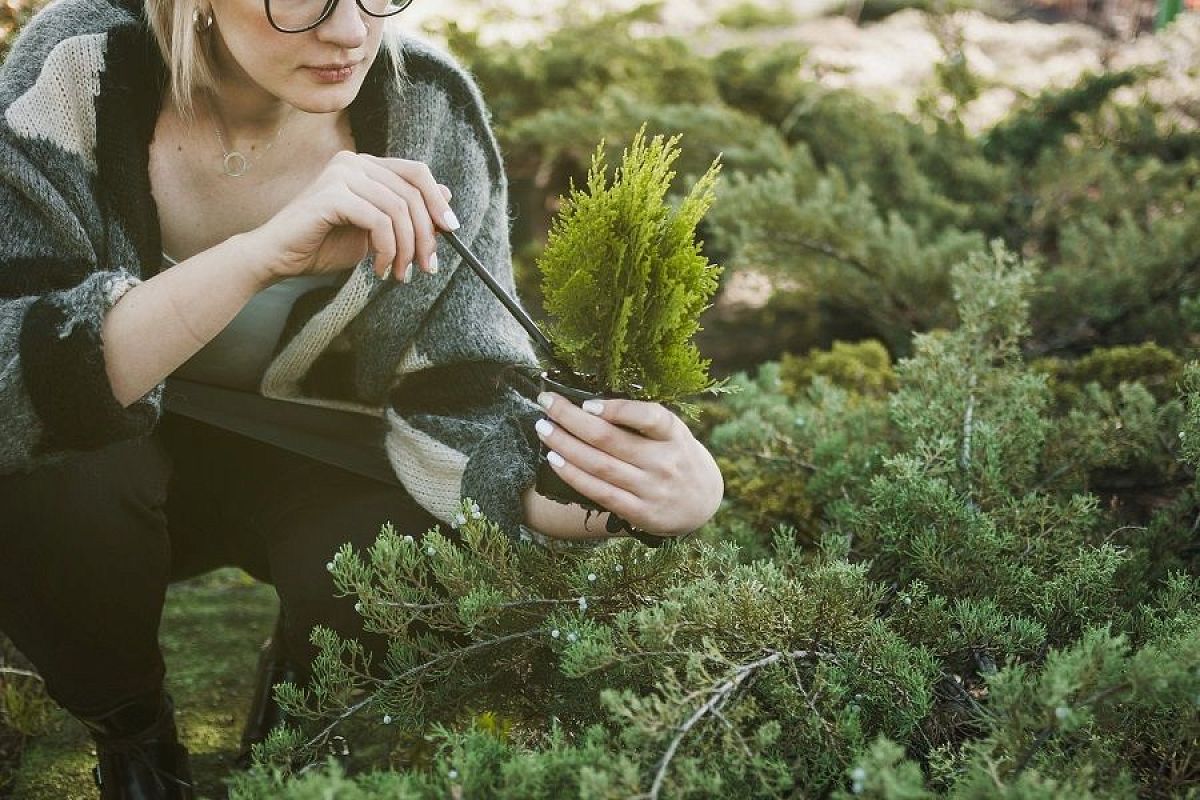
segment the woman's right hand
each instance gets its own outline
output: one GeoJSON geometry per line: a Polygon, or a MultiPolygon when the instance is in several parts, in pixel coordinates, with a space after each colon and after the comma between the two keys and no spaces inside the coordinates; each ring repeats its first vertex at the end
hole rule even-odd
{"type": "Polygon", "coordinates": [[[270,220],[248,234],[261,256],[266,284],[303,274],[322,274],[350,269],[373,251],[376,274],[382,279],[390,276],[406,283],[412,279],[414,264],[429,274],[437,273],[436,229],[455,230],[459,225],[449,205],[450,190],[437,182],[427,166],[422,162],[341,151],[332,157],[318,176],[270,220]]]}

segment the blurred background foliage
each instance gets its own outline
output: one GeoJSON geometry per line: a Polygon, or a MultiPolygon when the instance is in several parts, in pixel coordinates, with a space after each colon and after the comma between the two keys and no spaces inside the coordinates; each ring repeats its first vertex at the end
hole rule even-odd
{"type": "Polygon", "coordinates": [[[0,5],[0,61],[5,58],[16,34],[32,14],[45,3],[41,2],[27,2],[23,0],[5,0],[0,5]]]}
{"type": "Polygon", "coordinates": [[[695,179],[719,152],[725,165],[725,183],[703,235],[710,258],[727,266],[726,283],[766,279],[769,298],[739,311],[732,292],[706,317],[702,345],[720,375],[839,340],[880,340],[894,356],[906,354],[910,333],[948,325],[953,318],[948,269],[994,237],[1035,264],[1043,276],[1028,351],[1041,355],[1080,355],[1095,347],[1136,344],[1148,337],[1167,347],[1184,346],[1191,335],[1198,274],[1194,185],[1200,141],[1188,123],[1145,92],[1152,68],[1085,74],[1076,84],[1020,100],[1002,121],[981,133],[967,130],[957,113],[981,91],[963,51],[951,52],[935,73],[916,116],[904,116],[855,93],[803,77],[806,49],[792,44],[734,47],[706,56],[675,35],[637,35],[638,24],[663,23],[661,5],[647,4],[557,29],[531,43],[482,42],[480,32],[449,20],[433,28],[475,74],[491,104],[511,177],[520,282],[527,304],[538,308],[537,277],[530,268],[560,197],[585,174],[592,143],[604,138],[615,159],[643,120],[650,134],[682,133],[685,155],[678,166],[680,184],[695,179]]]}

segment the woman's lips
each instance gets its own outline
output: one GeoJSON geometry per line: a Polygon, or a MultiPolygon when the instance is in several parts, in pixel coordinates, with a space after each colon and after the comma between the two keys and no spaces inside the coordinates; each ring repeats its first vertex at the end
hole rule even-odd
{"type": "Polygon", "coordinates": [[[331,69],[315,67],[304,67],[317,81],[325,83],[339,83],[348,80],[353,74],[359,64],[353,64],[343,68],[337,68],[331,69]]]}

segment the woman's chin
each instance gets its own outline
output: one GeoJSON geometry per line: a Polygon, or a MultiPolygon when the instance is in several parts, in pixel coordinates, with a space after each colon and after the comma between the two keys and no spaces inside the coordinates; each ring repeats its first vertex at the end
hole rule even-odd
{"type": "Polygon", "coordinates": [[[345,72],[344,77],[335,72],[317,70],[304,66],[295,67],[288,75],[286,81],[273,94],[302,112],[313,114],[333,113],[343,111],[354,101],[362,87],[371,65],[370,60],[364,59],[345,72]]]}
{"type": "Polygon", "coordinates": [[[315,91],[311,88],[289,103],[297,109],[308,114],[319,114],[340,112],[346,109],[353,101],[357,94],[357,86],[352,92],[345,87],[329,87],[315,91]]]}

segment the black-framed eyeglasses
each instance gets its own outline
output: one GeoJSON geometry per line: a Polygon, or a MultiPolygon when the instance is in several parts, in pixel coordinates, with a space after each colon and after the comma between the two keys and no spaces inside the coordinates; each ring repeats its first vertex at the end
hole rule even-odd
{"type": "MultiPolygon", "coordinates": [[[[277,30],[284,33],[299,33],[313,29],[327,19],[337,6],[339,0],[264,0],[265,9],[270,24],[277,30]]],[[[355,0],[360,8],[370,16],[380,18],[392,16],[403,11],[411,5],[414,0],[355,0]]]]}

